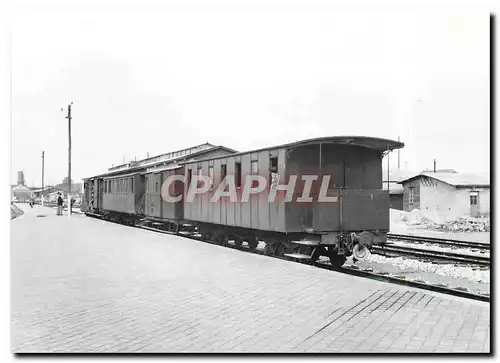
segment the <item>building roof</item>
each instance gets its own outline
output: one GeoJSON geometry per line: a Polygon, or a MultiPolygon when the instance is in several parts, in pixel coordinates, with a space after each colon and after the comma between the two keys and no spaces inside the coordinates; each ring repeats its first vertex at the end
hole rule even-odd
{"type": "Polygon", "coordinates": [[[17,185],[12,188],[12,191],[30,191],[32,190],[28,187],[24,185],[17,185]]]}
{"type": "Polygon", "coordinates": [[[92,177],[83,178],[84,181],[96,177],[104,177],[119,176],[125,173],[142,172],[155,167],[162,167],[173,163],[197,160],[192,158],[211,152],[219,150],[227,151],[232,154],[238,152],[222,145],[216,146],[207,143],[207,144],[200,145],[179,151],[167,153],[132,163],[119,166],[119,167],[110,168],[108,172],[92,176],[92,177]],[[209,147],[199,147],[207,145],[209,147]]]}
{"type": "MultiPolygon", "coordinates": [[[[400,181],[415,175],[416,173],[413,171],[406,170],[395,168],[389,170],[389,181],[392,182],[396,182],[396,183],[400,181]]],[[[387,183],[387,169],[382,168],[382,178],[383,182],[387,183]]]]}
{"type": "Polygon", "coordinates": [[[490,187],[490,180],[489,175],[483,174],[471,174],[455,172],[424,172],[413,176],[400,181],[401,184],[420,177],[427,177],[435,179],[455,187],[490,187]]]}
{"type": "Polygon", "coordinates": [[[108,169],[108,171],[115,171],[124,170],[128,169],[132,167],[145,166],[145,167],[157,165],[159,163],[167,161],[171,161],[187,157],[193,155],[198,154],[201,152],[212,150],[221,149],[225,150],[231,153],[236,153],[237,151],[221,145],[217,146],[207,142],[207,143],[195,146],[188,148],[165,153],[147,158],[136,161],[132,161],[121,165],[114,166],[108,169]]]}

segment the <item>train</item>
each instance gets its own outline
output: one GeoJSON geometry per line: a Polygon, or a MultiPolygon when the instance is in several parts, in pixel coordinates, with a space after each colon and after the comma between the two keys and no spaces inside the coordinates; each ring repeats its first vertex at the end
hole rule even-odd
{"type": "Polygon", "coordinates": [[[197,233],[204,240],[224,246],[232,239],[236,248],[246,244],[249,249],[255,249],[260,241],[265,244],[265,254],[315,262],[322,256],[328,256],[333,269],[339,269],[351,254],[356,259],[362,259],[373,245],[386,243],[390,225],[390,204],[388,191],[382,189],[382,159],[387,152],[404,147],[402,142],[374,137],[358,136],[331,136],[304,140],[282,145],[242,152],[222,147],[208,147],[183,150],[141,163],[133,163],[84,179],[84,192],[81,209],[86,215],[126,224],[152,227],[173,233],[197,233]]]}

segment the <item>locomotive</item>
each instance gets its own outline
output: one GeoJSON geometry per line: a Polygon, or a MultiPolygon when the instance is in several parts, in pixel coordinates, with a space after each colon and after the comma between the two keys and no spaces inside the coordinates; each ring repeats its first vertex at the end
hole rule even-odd
{"type": "Polygon", "coordinates": [[[84,195],[81,209],[87,215],[133,225],[149,226],[174,233],[198,233],[204,240],[225,246],[231,239],[238,248],[244,243],[254,250],[260,242],[265,242],[265,254],[300,260],[317,261],[320,256],[328,256],[333,269],[340,268],[351,253],[356,258],[362,258],[372,245],[385,243],[389,229],[389,192],[382,189],[382,159],[385,153],[405,146],[399,141],[363,136],[334,136],[304,140],[277,146],[243,152],[209,144],[168,154],[166,157],[113,169],[105,173],[84,179],[84,195]]]}

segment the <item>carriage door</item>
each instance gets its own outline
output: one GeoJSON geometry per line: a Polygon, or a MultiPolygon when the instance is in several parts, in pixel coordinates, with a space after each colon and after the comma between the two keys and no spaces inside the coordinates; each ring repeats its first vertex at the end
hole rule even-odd
{"type": "Polygon", "coordinates": [[[471,191],[470,194],[470,213],[471,217],[475,217],[479,216],[480,212],[479,196],[479,192],[477,191],[471,191]]]}

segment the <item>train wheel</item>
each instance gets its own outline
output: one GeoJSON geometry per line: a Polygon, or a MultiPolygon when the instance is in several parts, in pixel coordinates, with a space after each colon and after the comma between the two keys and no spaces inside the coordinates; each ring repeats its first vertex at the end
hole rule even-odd
{"type": "Polygon", "coordinates": [[[275,246],[276,245],[272,244],[266,242],[265,244],[264,253],[269,256],[273,255],[274,254],[274,250],[275,246]]]}
{"type": "Polygon", "coordinates": [[[220,246],[224,246],[224,247],[228,246],[228,236],[226,235],[220,235],[218,238],[218,243],[220,246]]]}
{"type": "Polygon", "coordinates": [[[234,245],[238,248],[240,248],[241,247],[243,242],[242,239],[238,238],[240,237],[235,237],[234,241],[234,245]]]}
{"type": "Polygon", "coordinates": [[[255,250],[257,247],[259,242],[257,238],[254,236],[253,236],[249,238],[247,242],[250,250],[255,250]]]}
{"type": "Polygon", "coordinates": [[[328,254],[332,268],[332,269],[337,270],[341,268],[344,264],[346,260],[346,256],[344,255],[338,255],[337,250],[335,249],[329,249],[328,254]]]}
{"type": "Polygon", "coordinates": [[[323,247],[318,246],[314,248],[311,255],[311,260],[313,263],[317,262],[322,253],[323,249],[323,247]]]}

